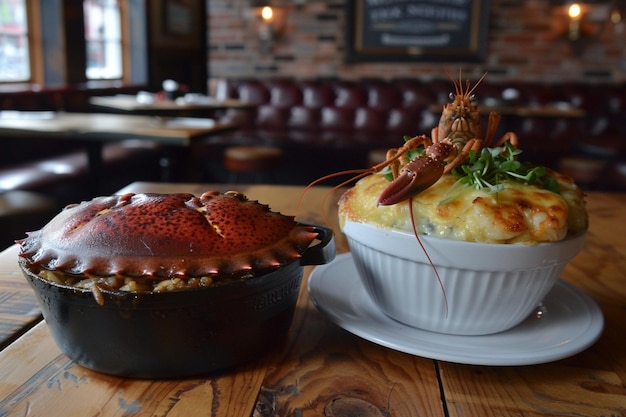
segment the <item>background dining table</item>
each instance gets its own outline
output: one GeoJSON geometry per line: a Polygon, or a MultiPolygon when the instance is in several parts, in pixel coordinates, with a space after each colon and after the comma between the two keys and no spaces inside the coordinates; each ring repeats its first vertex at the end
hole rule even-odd
{"type": "Polygon", "coordinates": [[[184,116],[202,116],[207,117],[217,111],[232,108],[244,108],[253,107],[253,105],[236,99],[218,99],[209,96],[191,95],[191,98],[180,97],[174,100],[164,99],[159,99],[152,95],[141,100],[141,95],[114,95],[112,96],[95,96],[90,98],[89,102],[92,107],[100,111],[141,115],[184,116]]]}
{"type": "MultiPolygon", "coordinates": [[[[231,370],[201,377],[165,380],[128,379],[97,373],[75,364],[60,352],[41,318],[34,295],[17,267],[18,246],[11,246],[0,254],[0,416],[186,416],[293,416],[297,417],[400,416],[456,417],[515,416],[582,416],[609,417],[626,416],[626,254],[624,213],[626,194],[589,192],[586,199],[591,220],[584,249],[564,270],[562,280],[582,293],[598,306],[605,321],[597,339],[560,358],[540,363],[521,365],[491,365],[464,363],[413,354],[385,346],[385,340],[358,336],[324,313],[313,303],[305,282],[330,265],[305,268],[305,277],[290,332],[271,353],[231,370]]],[[[350,255],[348,245],[337,224],[336,203],[342,192],[326,187],[314,187],[305,194],[301,205],[297,204],[304,187],[295,186],[174,183],[132,183],[119,192],[190,192],[196,194],[209,190],[238,190],[278,211],[309,223],[328,224],[336,231],[338,259],[350,255]]],[[[548,344],[529,332],[521,343],[548,344]]],[[[490,346],[488,335],[481,349],[487,354],[498,345],[490,346]]],[[[574,341],[563,340],[560,346],[544,346],[548,349],[559,349],[574,341]]],[[[575,320],[577,312],[565,310],[565,314],[575,320]]],[[[336,296],[350,300],[350,292],[336,296]]],[[[336,275],[337,280],[350,278],[336,275]]],[[[369,326],[365,319],[360,325],[369,326]]]]}
{"type": "MultiPolygon", "coordinates": [[[[124,114],[92,113],[80,113],[57,111],[0,111],[0,142],[7,139],[12,141],[16,138],[42,138],[58,141],[71,141],[84,147],[88,155],[90,180],[94,189],[98,189],[100,182],[103,143],[124,140],[129,138],[156,142],[166,148],[164,157],[169,158],[171,163],[178,166],[185,166],[183,161],[188,158],[188,151],[193,143],[215,134],[237,128],[235,124],[219,122],[209,118],[164,117],[124,114]]],[[[163,172],[164,179],[172,179],[173,173],[163,172]]]]}

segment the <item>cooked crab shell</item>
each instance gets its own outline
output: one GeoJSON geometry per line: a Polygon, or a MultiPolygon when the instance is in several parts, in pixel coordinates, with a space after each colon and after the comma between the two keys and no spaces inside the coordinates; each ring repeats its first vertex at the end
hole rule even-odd
{"type": "Polygon", "coordinates": [[[16,242],[21,245],[20,256],[27,259],[33,267],[72,274],[99,276],[151,277],[157,279],[221,276],[233,277],[254,275],[290,262],[298,258],[317,236],[312,227],[297,224],[293,217],[270,211],[269,206],[248,200],[242,193],[209,191],[199,197],[189,194],[130,194],[101,197],[67,207],[40,230],[28,233],[26,238],[16,242]]]}

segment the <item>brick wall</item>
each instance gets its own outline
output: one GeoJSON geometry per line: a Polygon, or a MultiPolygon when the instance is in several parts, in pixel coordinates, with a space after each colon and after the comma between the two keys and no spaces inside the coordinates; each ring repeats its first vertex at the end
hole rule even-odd
{"type": "Polygon", "coordinates": [[[295,76],[300,78],[323,77],[338,77],[342,78],[440,76],[444,68],[454,70],[461,67],[468,78],[475,79],[488,70],[490,81],[576,81],[617,83],[626,81],[626,29],[623,22],[615,27],[609,27],[595,40],[586,45],[579,54],[574,53],[569,44],[558,34],[567,28],[562,9],[551,6],[549,0],[491,0],[487,60],[481,63],[448,62],[444,63],[367,63],[349,64],[344,62],[344,51],[346,19],[345,0],[300,0],[284,1],[286,13],[286,27],[283,35],[275,44],[273,50],[266,54],[262,53],[249,7],[251,0],[207,0],[209,25],[209,73],[211,77],[242,77],[295,76]]]}

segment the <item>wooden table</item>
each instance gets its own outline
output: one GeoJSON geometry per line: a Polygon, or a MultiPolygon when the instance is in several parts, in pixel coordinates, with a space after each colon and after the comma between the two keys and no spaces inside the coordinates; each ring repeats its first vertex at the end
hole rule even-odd
{"type": "Polygon", "coordinates": [[[102,147],[104,142],[124,140],[131,138],[154,141],[172,149],[187,149],[193,142],[214,134],[235,128],[235,125],[215,121],[211,119],[163,118],[138,115],[126,115],[95,113],[36,112],[0,112],[0,140],[11,140],[18,136],[74,141],[85,146],[88,153],[90,177],[95,188],[99,185],[99,176],[102,159],[102,147]]]}
{"type": "Polygon", "coordinates": [[[238,100],[232,99],[219,100],[211,97],[206,97],[193,101],[185,100],[183,97],[175,100],[157,100],[147,103],[138,101],[136,95],[116,95],[112,96],[94,96],[89,99],[89,103],[96,108],[103,111],[127,113],[142,115],[153,115],[206,116],[215,111],[230,108],[243,108],[252,107],[253,105],[238,100]]]}
{"type": "MultiPolygon", "coordinates": [[[[405,354],[359,338],[331,322],[313,306],[303,285],[294,322],[284,343],[275,351],[253,363],[212,377],[177,380],[129,380],[95,373],[72,363],[55,346],[44,322],[39,322],[34,299],[17,271],[15,246],[0,254],[1,339],[10,341],[26,327],[37,324],[0,352],[0,414],[4,416],[187,416],[405,416],[454,417],[515,416],[626,416],[626,249],[623,216],[626,194],[594,193],[587,195],[591,224],[584,251],[567,266],[562,278],[589,294],[600,306],[605,318],[605,328],[599,340],[588,349],[573,356],[550,363],[522,366],[485,366],[457,364],[405,354]]],[[[329,188],[317,187],[308,193],[300,210],[296,206],[301,187],[255,185],[238,187],[221,185],[133,183],[122,192],[202,192],[209,189],[237,189],[283,213],[290,213],[305,221],[323,223],[322,201],[329,188]]],[[[339,193],[334,192],[326,203],[330,224],[336,228],[335,205],[339,193]]],[[[348,250],[344,237],[338,233],[337,242],[340,253],[348,250]]],[[[307,267],[306,280],[312,269],[307,267]]]]}

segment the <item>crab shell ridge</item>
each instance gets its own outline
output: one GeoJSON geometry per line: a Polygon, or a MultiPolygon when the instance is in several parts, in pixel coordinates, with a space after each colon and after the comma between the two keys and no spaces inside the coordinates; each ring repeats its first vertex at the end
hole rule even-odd
{"type": "Polygon", "coordinates": [[[65,208],[40,230],[28,233],[26,238],[17,241],[21,247],[20,256],[26,258],[32,265],[46,269],[95,276],[120,276],[164,278],[227,275],[247,275],[276,267],[300,258],[303,252],[318,235],[312,227],[298,225],[293,217],[270,211],[269,206],[248,200],[242,193],[209,191],[198,197],[191,194],[135,194],[101,197],[65,208]]]}

